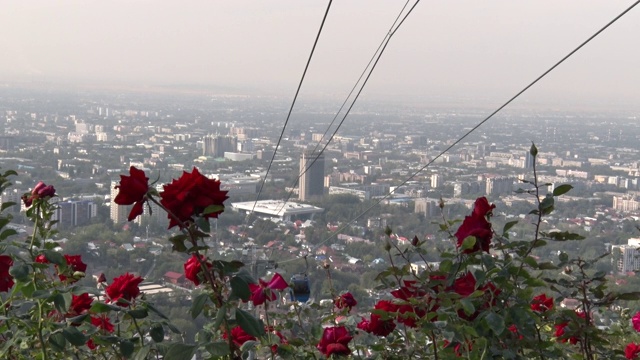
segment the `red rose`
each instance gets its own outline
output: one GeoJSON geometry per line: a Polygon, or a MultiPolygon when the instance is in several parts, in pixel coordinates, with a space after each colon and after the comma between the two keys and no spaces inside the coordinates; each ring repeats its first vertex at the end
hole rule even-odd
{"type": "Polygon", "coordinates": [[[426,295],[426,292],[418,287],[415,286],[417,282],[413,280],[404,280],[404,286],[403,286],[396,290],[391,291],[391,294],[396,298],[408,301],[409,299],[426,295]]]}
{"type": "Polygon", "coordinates": [[[633,359],[637,359],[639,354],[640,354],[640,344],[633,343],[629,343],[625,348],[625,358],[628,359],[632,360],[633,359]]]}
{"type": "MultiPolygon", "coordinates": [[[[573,345],[577,344],[580,340],[580,338],[575,336],[565,337],[566,329],[569,325],[569,322],[565,322],[554,325],[556,330],[554,334],[558,341],[564,343],[568,340],[573,345]]],[[[575,313],[578,317],[582,319],[586,318],[586,314],[582,311],[575,311],[575,313]]]]}
{"type": "Polygon", "coordinates": [[[88,293],[84,293],[78,296],[72,294],[72,300],[67,316],[71,317],[83,314],[87,312],[91,307],[93,299],[88,293]]]}
{"type": "Polygon", "coordinates": [[[89,339],[86,344],[87,347],[91,350],[95,350],[97,346],[96,345],[93,341],[93,339],[89,339]]]}
{"type": "MultiPolygon", "coordinates": [[[[239,326],[235,326],[231,331],[231,337],[234,344],[239,348],[247,341],[254,341],[258,340],[255,337],[248,334],[239,326]]],[[[225,340],[229,338],[228,337],[226,330],[223,334],[223,337],[225,340]]]]}
{"type": "Polygon", "coordinates": [[[276,273],[268,283],[259,278],[259,284],[249,284],[250,291],[252,292],[250,299],[256,307],[257,306],[262,304],[266,301],[272,301],[276,300],[277,296],[272,290],[283,290],[289,286],[286,281],[280,274],[276,273]]]}
{"type": "Polygon", "coordinates": [[[524,339],[524,337],[523,335],[519,333],[518,329],[515,324],[514,324],[507,328],[511,332],[520,340],[524,339]]]}
{"type": "Polygon", "coordinates": [[[120,175],[121,179],[120,184],[115,187],[116,189],[120,189],[114,200],[115,203],[119,205],[134,205],[132,208],[128,217],[128,221],[131,221],[143,213],[143,207],[144,203],[147,199],[146,195],[149,189],[148,183],[148,179],[143,171],[131,166],[130,169],[130,176],[120,175]]]}
{"type": "Polygon", "coordinates": [[[0,292],[7,292],[14,284],[13,277],[9,273],[9,268],[13,265],[13,261],[11,257],[6,255],[0,255],[0,292]]]}
{"type": "Polygon", "coordinates": [[[33,200],[41,198],[50,197],[55,196],[55,188],[51,185],[47,185],[41,181],[36,184],[32,191],[30,195],[25,194],[21,198],[23,202],[26,207],[31,207],[33,200]]]}
{"type": "Polygon", "coordinates": [[[49,262],[45,255],[43,254],[41,254],[36,256],[35,261],[37,263],[45,264],[49,264],[49,262]]]}
{"type": "Polygon", "coordinates": [[[476,238],[476,242],[473,248],[465,249],[463,253],[472,253],[481,250],[489,253],[489,248],[492,236],[491,225],[484,216],[470,215],[472,216],[466,216],[462,224],[458,229],[455,235],[457,239],[457,247],[461,247],[465,238],[472,236],[476,238]]]}
{"type": "MultiPolygon", "coordinates": [[[[376,314],[372,313],[369,321],[364,319],[356,326],[360,329],[369,333],[379,336],[387,336],[394,330],[396,326],[395,322],[391,319],[382,320],[381,316],[376,314]]],[[[374,307],[375,310],[380,310],[391,313],[395,313],[398,309],[396,305],[389,301],[385,300],[380,300],[374,307]]]]}
{"type": "Polygon", "coordinates": [[[531,304],[531,308],[533,311],[540,312],[540,313],[548,311],[552,309],[554,305],[554,301],[553,298],[549,298],[543,293],[533,298],[531,304]]]}
{"type": "Polygon", "coordinates": [[[128,306],[128,303],[118,301],[122,299],[129,301],[129,302],[134,299],[140,294],[139,285],[143,280],[141,277],[136,277],[129,273],[125,273],[125,274],[113,279],[113,283],[106,287],[105,291],[110,301],[122,306],[128,306]]]}
{"type": "Polygon", "coordinates": [[[348,344],[352,339],[352,337],[344,326],[338,327],[328,327],[324,329],[322,337],[320,341],[317,345],[317,349],[328,358],[332,355],[349,355],[352,351],[348,348],[348,344]]]}
{"type": "Polygon", "coordinates": [[[169,210],[177,219],[170,215],[169,216],[170,223],[169,228],[180,225],[180,221],[185,222],[192,220],[193,216],[201,215],[207,218],[215,218],[222,212],[224,207],[223,203],[227,198],[227,191],[220,191],[220,181],[210,179],[199,173],[198,169],[194,167],[192,173],[184,172],[182,176],[177,180],[174,179],[170,184],[164,186],[164,191],[160,194],[161,198],[161,204],[169,210]],[[220,209],[206,214],[202,214],[205,209],[213,205],[220,206],[220,209]]]}
{"type": "Polygon", "coordinates": [[[342,309],[347,308],[349,312],[351,309],[357,305],[357,302],[353,296],[350,292],[347,292],[334,299],[334,304],[338,309],[342,309]]]}
{"type": "Polygon", "coordinates": [[[473,212],[473,216],[479,216],[484,217],[490,214],[495,207],[496,207],[494,203],[490,205],[486,197],[481,197],[476,199],[474,206],[473,212]]]}
{"type": "MultiPolygon", "coordinates": [[[[200,280],[198,276],[202,269],[201,264],[196,255],[194,253],[184,264],[185,277],[193,282],[197,286],[201,284],[200,280]]],[[[206,262],[206,258],[201,254],[199,258],[206,262]]],[[[208,262],[207,265],[209,267],[211,266],[208,262]]]]}
{"type": "Polygon", "coordinates": [[[462,276],[456,279],[453,284],[451,288],[454,292],[462,296],[463,297],[467,297],[475,291],[476,284],[476,280],[474,276],[471,272],[467,272],[462,276]]]}
{"type": "Polygon", "coordinates": [[[109,317],[105,315],[101,315],[98,317],[91,317],[91,324],[95,326],[110,333],[114,332],[114,326],[110,321],[109,317]]]}
{"type": "MultiPolygon", "coordinates": [[[[69,282],[73,283],[79,280],[72,277],[67,277],[70,272],[71,276],[74,272],[85,272],[87,267],[86,263],[83,263],[81,259],[81,255],[64,255],[65,259],[67,263],[67,276],[63,273],[57,273],[61,281],[69,280],[69,282]]],[[[59,270],[56,265],[56,270],[59,270]]]]}

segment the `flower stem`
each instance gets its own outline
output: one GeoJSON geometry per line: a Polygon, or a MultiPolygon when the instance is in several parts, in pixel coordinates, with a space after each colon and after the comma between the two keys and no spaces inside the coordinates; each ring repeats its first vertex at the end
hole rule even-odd
{"type": "Polygon", "coordinates": [[[44,360],[48,360],[48,353],[47,355],[46,347],[43,335],[43,324],[44,320],[42,316],[43,314],[42,301],[38,301],[38,329],[37,327],[38,334],[38,338],[41,346],[42,358],[44,360]]]}
{"type": "Polygon", "coordinates": [[[135,327],[137,330],[140,336],[141,346],[144,346],[144,336],[138,324],[136,319],[133,316],[132,319],[135,327]]]}

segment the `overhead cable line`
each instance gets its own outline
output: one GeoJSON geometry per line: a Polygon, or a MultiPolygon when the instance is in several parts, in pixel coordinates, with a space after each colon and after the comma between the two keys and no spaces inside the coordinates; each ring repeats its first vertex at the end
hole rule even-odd
{"type": "Polygon", "coordinates": [[[329,0],[326,10],[319,29],[305,67],[302,76],[300,80],[291,105],[286,118],[279,137],[271,159],[268,166],[264,179],[262,182],[255,201],[252,208],[250,215],[254,212],[255,208],[267,179],[270,170],[273,163],[279,146],[283,137],[285,130],[290,118],[292,111],[294,107],[303,82],[308,69],[324,25],[332,3],[332,0],[329,0]]]}
{"type": "MultiPolygon", "coordinates": [[[[376,58],[376,56],[384,46],[386,42],[410,1],[411,0],[407,0],[392,24],[389,30],[385,35],[378,47],[363,70],[359,77],[347,96],[338,110],[327,128],[321,138],[317,143],[312,152],[312,153],[316,153],[316,152],[329,131],[344,108],[364,76],[369,68],[376,58]]],[[[298,183],[300,179],[310,168],[316,160],[315,158],[309,166],[305,166],[305,168],[292,183],[291,188],[285,200],[282,204],[282,206],[277,209],[276,214],[285,207],[287,202],[291,199],[295,187],[298,183]]]]}
{"type": "MultiPolygon", "coordinates": [[[[574,54],[631,10],[640,3],[640,0],[637,0],[630,6],[605,25],[561,59],[530,83],[472,128],[459,138],[430,161],[412,174],[406,179],[383,197],[377,200],[374,204],[370,206],[358,215],[336,230],[325,239],[315,246],[316,249],[337,235],[384,200],[394,193],[396,189],[404,185],[433,163],[439,158],[458,144],[486,122],[530,88],[574,54]]],[[[281,262],[284,263],[296,260],[298,259],[294,258],[281,262]]]]}

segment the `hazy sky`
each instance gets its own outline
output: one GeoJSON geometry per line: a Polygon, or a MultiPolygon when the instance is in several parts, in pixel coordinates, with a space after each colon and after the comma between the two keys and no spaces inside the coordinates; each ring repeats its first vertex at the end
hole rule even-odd
{"type": "MultiPolygon", "coordinates": [[[[296,0],[237,0],[217,1],[113,0],[105,1],[83,0],[2,0],[0,15],[0,81],[82,81],[96,84],[171,85],[216,85],[237,92],[247,91],[292,96],[299,80],[328,1],[296,0]]],[[[549,0],[435,1],[423,0],[393,38],[363,95],[431,101],[441,98],[455,98],[499,102],[507,99],[634,1],[549,0]]],[[[640,5],[529,92],[522,102],[640,104],[640,5]]],[[[342,97],[346,95],[404,4],[404,0],[335,0],[303,87],[302,96],[328,95],[342,97]]]]}

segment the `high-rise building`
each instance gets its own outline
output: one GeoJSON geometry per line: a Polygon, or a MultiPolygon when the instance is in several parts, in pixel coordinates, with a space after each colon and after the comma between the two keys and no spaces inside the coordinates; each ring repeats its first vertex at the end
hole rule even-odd
{"type": "Polygon", "coordinates": [[[114,200],[117,195],[119,190],[114,187],[120,184],[118,181],[111,181],[111,188],[110,195],[111,199],[110,204],[110,218],[116,225],[124,223],[127,221],[128,215],[133,205],[124,206],[126,205],[119,205],[114,202],[114,200]]]}
{"type": "Polygon", "coordinates": [[[218,158],[224,157],[224,152],[237,152],[237,138],[230,136],[208,135],[203,138],[203,155],[218,158]]]}
{"type": "Polygon", "coordinates": [[[66,201],[57,202],[57,208],[52,216],[52,220],[57,220],[56,226],[60,229],[69,229],[77,226],[81,226],[89,224],[91,218],[95,217],[97,214],[97,204],[89,200],[70,200],[66,201]]]}
{"type": "Polygon", "coordinates": [[[436,189],[442,187],[443,185],[443,180],[441,175],[439,174],[432,174],[430,179],[432,189],[436,189]]]}
{"type": "Polygon", "coordinates": [[[309,199],[314,196],[322,196],[324,193],[324,177],[325,159],[323,154],[309,150],[308,150],[303,152],[300,158],[300,169],[299,174],[305,173],[300,177],[299,184],[299,200],[304,201],[309,199]]]}
{"type": "Polygon", "coordinates": [[[534,160],[534,156],[528,151],[527,150],[525,157],[524,164],[523,168],[528,169],[533,168],[534,160]]]}

